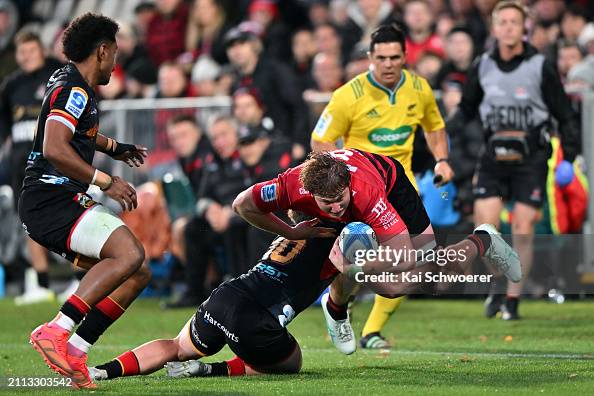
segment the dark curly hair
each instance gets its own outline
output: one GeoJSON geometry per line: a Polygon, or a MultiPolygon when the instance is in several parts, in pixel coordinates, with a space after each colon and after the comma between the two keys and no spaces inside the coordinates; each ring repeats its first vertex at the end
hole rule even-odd
{"type": "Polygon", "coordinates": [[[388,25],[381,25],[375,30],[371,33],[371,39],[369,47],[369,52],[373,53],[375,49],[375,45],[381,43],[391,43],[395,42],[400,43],[403,53],[405,50],[405,35],[401,28],[395,24],[390,24],[388,25]]]}
{"type": "Polygon", "coordinates": [[[65,30],[62,38],[63,52],[68,59],[74,62],[81,62],[88,58],[97,47],[104,43],[114,43],[119,27],[117,23],[111,19],[102,15],[87,13],[73,20],[65,30]]]}
{"type": "Polygon", "coordinates": [[[344,189],[350,185],[350,180],[351,176],[346,163],[334,157],[326,152],[313,152],[308,157],[304,164],[300,174],[300,180],[304,188],[314,195],[325,198],[336,198],[344,189]]]}

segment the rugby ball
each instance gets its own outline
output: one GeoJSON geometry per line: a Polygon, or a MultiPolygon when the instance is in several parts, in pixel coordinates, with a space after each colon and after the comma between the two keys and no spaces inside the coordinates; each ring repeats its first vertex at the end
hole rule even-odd
{"type": "Polygon", "coordinates": [[[365,223],[361,222],[351,222],[343,228],[339,236],[339,246],[346,259],[352,264],[356,264],[357,257],[361,258],[364,257],[364,251],[369,250],[377,250],[379,246],[379,242],[375,233],[371,227],[365,223]]]}

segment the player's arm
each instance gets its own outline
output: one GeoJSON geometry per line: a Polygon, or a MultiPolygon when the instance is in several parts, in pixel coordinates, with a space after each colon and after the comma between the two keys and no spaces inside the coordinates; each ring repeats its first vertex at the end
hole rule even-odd
{"type": "Polygon", "coordinates": [[[436,162],[434,170],[435,175],[440,177],[439,184],[444,184],[450,181],[453,177],[454,173],[448,162],[449,151],[448,138],[445,128],[445,124],[439,110],[432,90],[426,80],[421,80],[422,96],[424,113],[421,122],[428,147],[432,154],[436,162]]]}
{"type": "Polygon", "coordinates": [[[337,149],[336,143],[350,128],[351,121],[349,117],[350,111],[349,107],[341,96],[341,90],[334,93],[330,101],[322,113],[311,135],[311,147],[313,151],[333,151],[337,149]]]}
{"type": "Polygon", "coordinates": [[[132,209],[137,207],[137,203],[136,194],[133,188],[120,178],[116,176],[112,177],[86,163],[70,145],[73,135],[73,131],[63,123],[54,119],[48,119],[45,124],[45,132],[43,144],[43,156],[63,174],[72,179],[77,180],[83,183],[88,183],[96,185],[106,192],[106,194],[119,203],[123,209],[132,209]]]}
{"type": "Polygon", "coordinates": [[[317,237],[334,236],[334,230],[329,228],[314,227],[320,221],[316,219],[302,222],[294,226],[290,226],[272,212],[273,208],[265,203],[260,202],[260,207],[256,203],[254,197],[254,190],[262,187],[257,185],[245,190],[237,196],[232,205],[233,210],[246,221],[258,228],[284,237],[291,240],[297,240],[317,237]]]}
{"type": "Polygon", "coordinates": [[[106,154],[117,160],[125,162],[131,167],[138,167],[144,163],[144,160],[147,156],[147,148],[142,146],[118,142],[114,139],[105,136],[101,134],[97,134],[96,147],[97,150],[106,154]]]}
{"type": "Polygon", "coordinates": [[[577,115],[573,110],[560,79],[552,63],[545,59],[543,66],[541,88],[543,99],[551,113],[558,122],[558,127],[562,140],[562,144],[564,159],[572,163],[578,153],[579,141],[579,129],[577,115]]]}

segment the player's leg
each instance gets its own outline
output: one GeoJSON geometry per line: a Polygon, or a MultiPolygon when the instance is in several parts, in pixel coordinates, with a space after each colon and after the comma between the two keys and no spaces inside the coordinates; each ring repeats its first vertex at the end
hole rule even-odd
{"type": "MultiPolygon", "coordinates": [[[[93,205],[74,219],[78,218],[72,227],[66,241],[49,241],[50,246],[63,246],[73,252],[79,253],[87,257],[98,259],[98,261],[82,279],[77,290],[64,304],[55,318],[48,323],[40,326],[31,334],[31,342],[51,368],[63,375],[72,376],[73,372],[67,360],[67,338],[75,326],[81,322],[91,309],[113,291],[140,268],[144,259],[144,249],[118,217],[101,205],[93,205]]],[[[74,386],[87,386],[89,382],[77,377],[72,378],[74,386]]],[[[65,210],[73,210],[71,202],[57,202],[65,206],[65,210]]]]}
{"type": "Polygon", "coordinates": [[[142,375],[149,374],[162,368],[168,362],[184,362],[188,360],[216,354],[225,346],[225,335],[218,327],[210,325],[203,320],[204,312],[211,312],[216,311],[218,305],[223,307],[231,302],[229,300],[217,305],[217,296],[211,296],[211,298],[204,302],[193,316],[188,320],[175,339],[159,339],[148,342],[132,350],[125,352],[108,362],[88,369],[94,380],[103,380],[126,376],[142,375]]]}
{"type": "MultiPolygon", "coordinates": [[[[87,370],[86,363],[88,353],[92,345],[96,343],[100,336],[117,320],[123,315],[125,311],[142,291],[146,286],[150,280],[151,274],[147,263],[143,263],[143,265],[111,294],[100,301],[92,308],[81,324],[69,340],[67,348],[69,363],[73,371],[80,376],[86,376],[87,370]]],[[[82,268],[89,269],[96,264],[97,260],[83,258],[78,261],[78,266],[82,268]]]]}
{"type": "Polygon", "coordinates": [[[321,304],[327,326],[327,330],[331,340],[338,350],[347,355],[356,351],[356,339],[350,321],[348,310],[349,299],[355,294],[358,289],[357,283],[340,273],[334,280],[330,286],[330,291],[322,296],[321,300],[321,304]]]}
{"type": "MultiPolygon", "coordinates": [[[[416,248],[421,248],[426,242],[425,237],[415,238],[414,235],[418,234],[422,234],[429,224],[429,219],[415,187],[414,176],[411,175],[412,172],[406,172],[403,166],[395,160],[391,160],[395,167],[397,172],[397,184],[392,190],[388,198],[390,202],[399,214],[407,226],[412,237],[412,241],[416,248]]],[[[406,297],[389,298],[379,295],[375,295],[374,304],[361,333],[362,337],[360,341],[360,347],[370,349],[380,349],[389,348],[390,346],[385,337],[381,335],[383,329],[393,314],[401,305],[406,297]]]]}

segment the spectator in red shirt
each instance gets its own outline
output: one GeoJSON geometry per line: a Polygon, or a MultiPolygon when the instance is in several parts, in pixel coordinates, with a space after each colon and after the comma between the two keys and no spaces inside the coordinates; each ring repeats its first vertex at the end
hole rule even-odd
{"type": "Polygon", "coordinates": [[[407,62],[409,66],[414,67],[422,52],[431,52],[440,56],[444,56],[443,44],[438,35],[433,32],[432,27],[434,20],[429,4],[424,0],[414,0],[406,3],[404,10],[404,19],[408,32],[406,40],[407,58],[407,62]]]}
{"type": "Polygon", "coordinates": [[[157,12],[150,21],[147,29],[146,38],[146,46],[148,49],[150,57],[155,65],[159,66],[166,61],[175,60],[178,56],[184,52],[185,46],[186,27],[187,25],[189,12],[188,7],[182,0],[156,0],[157,12]]]}

